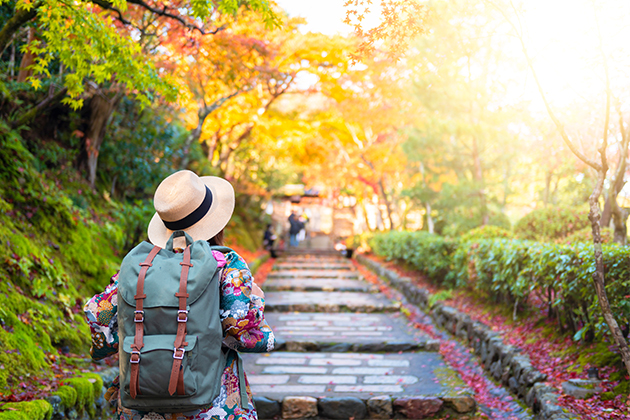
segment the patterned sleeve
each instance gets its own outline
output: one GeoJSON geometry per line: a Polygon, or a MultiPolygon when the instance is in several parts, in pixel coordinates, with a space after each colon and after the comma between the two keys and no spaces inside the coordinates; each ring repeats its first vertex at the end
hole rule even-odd
{"type": "Polygon", "coordinates": [[[112,355],[118,352],[118,334],[117,311],[117,285],[118,273],[115,273],[105,291],[92,297],[84,306],[84,312],[90,329],[92,340],[90,351],[93,360],[99,360],[112,355]]]}
{"type": "Polygon", "coordinates": [[[264,318],[264,299],[251,294],[253,278],[245,261],[236,252],[231,252],[226,255],[227,265],[223,270],[221,281],[221,309],[220,313],[224,334],[224,343],[231,348],[243,352],[267,352],[273,350],[275,343],[274,334],[264,318]]]}

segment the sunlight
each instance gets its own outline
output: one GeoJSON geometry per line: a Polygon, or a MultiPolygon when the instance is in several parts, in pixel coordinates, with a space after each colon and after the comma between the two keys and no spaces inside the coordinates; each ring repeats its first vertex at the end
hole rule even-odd
{"type": "MultiPolygon", "coordinates": [[[[605,74],[599,44],[597,25],[599,20],[603,47],[610,69],[611,84],[626,83],[630,59],[627,42],[630,37],[630,29],[626,19],[630,14],[630,2],[623,0],[608,0],[596,6],[589,0],[528,0],[524,5],[522,20],[528,44],[528,49],[540,78],[543,87],[554,105],[563,108],[588,100],[602,100],[604,93],[605,74]]],[[[545,111],[536,86],[529,72],[524,89],[524,95],[534,100],[534,108],[539,111],[545,111]]],[[[515,40],[513,49],[520,50],[517,39],[515,40]]]]}

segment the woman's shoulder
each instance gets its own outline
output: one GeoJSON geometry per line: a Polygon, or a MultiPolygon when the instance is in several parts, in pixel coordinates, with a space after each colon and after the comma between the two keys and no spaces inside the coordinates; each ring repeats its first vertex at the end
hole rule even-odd
{"type": "Polygon", "coordinates": [[[246,262],[236,251],[232,250],[225,254],[225,257],[227,262],[227,266],[230,268],[244,269],[248,269],[248,266],[246,262]]]}

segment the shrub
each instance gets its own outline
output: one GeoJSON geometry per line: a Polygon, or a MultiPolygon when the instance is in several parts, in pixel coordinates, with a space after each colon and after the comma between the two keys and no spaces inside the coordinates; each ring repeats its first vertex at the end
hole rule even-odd
{"type": "MultiPolygon", "coordinates": [[[[589,226],[571,234],[564,238],[558,240],[558,243],[569,245],[576,243],[585,243],[590,244],[593,242],[592,235],[592,230],[590,226],[589,226]]],[[[603,244],[613,244],[613,231],[609,228],[602,228],[601,231],[601,238],[603,244]]]]}
{"type": "Polygon", "coordinates": [[[458,241],[422,231],[414,232],[402,232],[382,233],[374,235],[368,242],[373,251],[377,254],[383,256],[389,260],[401,259],[409,263],[415,268],[425,273],[435,281],[448,287],[452,278],[452,268],[451,256],[457,247],[458,241]]]}
{"type": "Polygon", "coordinates": [[[476,241],[484,239],[488,239],[501,238],[510,239],[514,237],[514,234],[508,230],[497,226],[486,225],[473,229],[461,237],[462,242],[476,241]]]}
{"type": "MultiPolygon", "coordinates": [[[[371,241],[373,252],[390,260],[403,260],[428,275],[432,281],[443,286],[467,288],[496,301],[512,305],[518,303],[523,304],[528,301],[547,310],[550,316],[556,319],[561,330],[573,332],[575,340],[581,339],[588,330],[600,336],[607,332],[593,284],[594,258],[592,245],[583,243],[567,245],[512,239],[482,239],[472,242],[459,242],[421,232],[391,232],[377,235],[371,241]]],[[[630,296],[626,293],[630,286],[630,247],[604,245],[603,249],[606,272],[606,289],[612,310],[620,323],[624,324],[630,322],[630,296]]]]}
{"type": "Polygon", "coordinates": [[[556,207],[546,207],[532,211],[518,221],[515,226],[514,230],[518,238],[523,239],[542,241],[548,242],[564,238],[589,226],[588,213],[588,209],[582,208],[556,207]]]}

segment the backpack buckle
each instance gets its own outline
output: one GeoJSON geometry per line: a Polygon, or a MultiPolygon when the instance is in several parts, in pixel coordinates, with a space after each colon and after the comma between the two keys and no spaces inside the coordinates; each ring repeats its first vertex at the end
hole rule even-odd
{"type": "Polygon", "coordinates": [[[181,360],[184,358],[185,350],[184,348],[174,348],[174,352],[173,357],[175,359],[181,360]],[[178,353],[176,352],[181,351],[181,355],[176,354],[178,353]]]}
{"type": "Polygon", "coordinates": [[[138,364],[140,361],[140,352],[135,350],[132,350],[130,359],[130,363],[134,364],[138,364]],[[135,355],[135,359],[134,357],[135,355]]]}
{"type": "Polygon", "coordinates": [[[180,322],[184,323],[187,322],[188,318],[187,316],[188,314],[188,310],[178,310],[178,312],[177,321],[180,322]],[[182,319],[181,315],[185,315],[184,316],[182,319]]]}
{"type": "Polygon", "coordinates": [[[134,311],[134,322],[137,323],[142,323],[144,320],[144,311],[142,310],[138,310],[134,311]]]}

